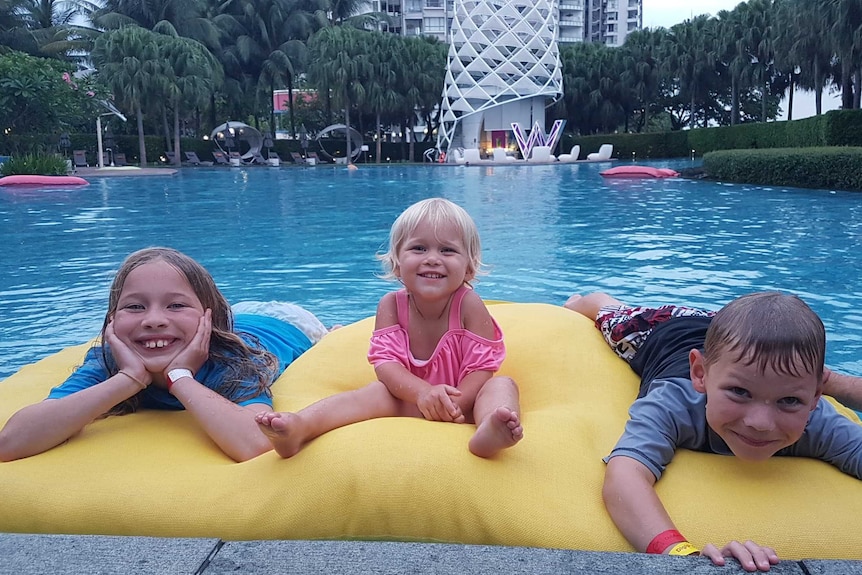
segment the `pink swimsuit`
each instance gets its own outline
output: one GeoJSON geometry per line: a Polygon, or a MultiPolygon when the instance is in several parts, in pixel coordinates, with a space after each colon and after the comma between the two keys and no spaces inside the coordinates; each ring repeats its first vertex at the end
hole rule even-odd
{"type": "Polygon", "coordinates": [[[475,371],[497,371],[505,357],[505,347],[501,330],[493,319],[495,339],[489,340],[479,336],[461,326],[461,302],[470,288],[464,285],[452,296],[448,331],[442,336],[430,358],[426,360],[417,359],[411,354],[408,335],[409,319],[408,295],[405,289],[395,293],[399,324],[373,331],[367,360],[375,367],[387,362],[398,362],[413,374],[433,385],[446,384],[457,387],[466,375],[475,371]]]}

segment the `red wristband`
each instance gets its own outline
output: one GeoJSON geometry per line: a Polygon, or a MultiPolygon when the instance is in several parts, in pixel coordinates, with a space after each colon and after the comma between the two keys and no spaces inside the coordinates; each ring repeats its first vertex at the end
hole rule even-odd
{"type": "Polygon", "coordinates": [[[645,550],[647,554],[662,554],[665,549],[676,543],[685,542],[686,540],[678,530],[674,529],[670,529],[660,533],[654,537],[645,550]]]}

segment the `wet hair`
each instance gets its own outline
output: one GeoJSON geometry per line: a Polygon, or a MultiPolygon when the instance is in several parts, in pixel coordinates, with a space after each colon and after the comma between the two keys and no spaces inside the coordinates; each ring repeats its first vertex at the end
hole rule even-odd
{"type": "Polygon", "coordinates": [[[436,229],[444,225],[452,224],[459,230],[469,264],[467,278],[485,273],[481,257],[481,245],[479,235],[474,221],[464,209],[451,201],[441,198],[429,198],[413,204],[400,214],[393,224],[390,231],[388,251],[377,256],[383,266],[385,279],[397,279],[396,270],[399,264],[398,253],[407,239],[421,223],[429,223],[436,229]]]}
{"type": "MultiPolygon", "coordinates": [[[[248,345],[233,329],[233,317],[229,303],[217,287],[210,273],[194,259],[172,248],[160,247],[151,247],[134,252],[127,257],[118,270],[110,288],[108,306],[101,332],[101,340],[105,342],[105,331],[117,310],[118,303],[128,275],[141,265],[163,261],[177,270],[188,282],[204,309],[210,309],[212,314],[212,330],[209,349],[209,360],[222,365],[224,369],[221,381],[213,388],[215,392],[237,403],[264,393],[267,397],[271,396],[270,386],[278,371],[279,361],[273,354],[263,349],[252,335],[244,334],[254,345],[248,345]],[[242,382],[253,378],[257,378],[257,387],[235,398],[242,386],[242,382]]],[[[120,415],[136,411],[140,403],[140,392],[111,409],[107,415],[120,415]]],[[[111,377],[119,371],[107,345],[100,345],[102,362],[111,377]]]]}
{"type": "Polygon", "coordinates": [[[746,295],[731,301],[716,314],[707,331],[704,349],[704,360],[707,367],[727,354],[733,355],[733,362],[756,366],[762,374],[769,366],[777,373],[796,377],[813,374],[819,383],[822,378],[824,370],[826,339],[824,326],[821,320],[806,303],[797,296],[773,292],[760,292],[746,295]]]}

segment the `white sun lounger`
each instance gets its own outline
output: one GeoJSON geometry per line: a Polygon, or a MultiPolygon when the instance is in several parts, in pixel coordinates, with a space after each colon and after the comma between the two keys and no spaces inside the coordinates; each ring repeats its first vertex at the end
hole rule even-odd
{"type": "Polygon", "coordinates": [[[574,145],[571,150],[568,154],[560,154],[558,157],[558,161],[566,163],[572,163],[578,160],[580,152],[580,145],[574,145]]]}
{"type": "Polygon", "coordinates": [[[613,152],[613,144],[602,144],[600,147],[598,152],[588,154],[587,159],[595,161],[603,161],[611,159],[611,156],[613,152]]]}

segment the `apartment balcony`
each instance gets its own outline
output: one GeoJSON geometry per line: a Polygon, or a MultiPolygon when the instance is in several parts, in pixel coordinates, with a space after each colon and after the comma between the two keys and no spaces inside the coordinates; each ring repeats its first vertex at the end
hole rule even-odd
{"type": "Polygon", "coordinates": [[[559,10],[583,10],[585,6],[584,0],[560,0],[559,10]]]}
{"type": "Polygon", "coordinates": [[[558,22],[560,27],[568,27],[577,26],[582,27],[585,25],[585,21],[583,17],[571,17],[565,18],[561,17],[558,22]]]}

